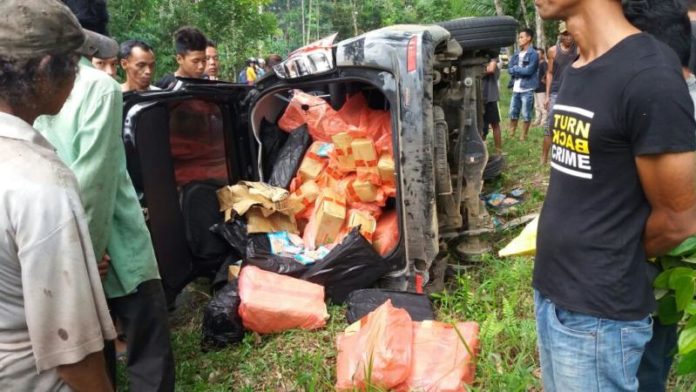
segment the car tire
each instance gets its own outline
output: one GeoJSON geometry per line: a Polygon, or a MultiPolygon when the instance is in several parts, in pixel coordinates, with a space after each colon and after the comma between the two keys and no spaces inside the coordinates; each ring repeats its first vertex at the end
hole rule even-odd
{"type": "Polygon", "coordinates": [[[507,16],[492,16],[490,17],[466,17],[438,23],[441,26],[448,30],[453,38],[461,45],[464,50],[493,49],[514,45],[516,39],[519,23],[514,18],[507,16]]]}

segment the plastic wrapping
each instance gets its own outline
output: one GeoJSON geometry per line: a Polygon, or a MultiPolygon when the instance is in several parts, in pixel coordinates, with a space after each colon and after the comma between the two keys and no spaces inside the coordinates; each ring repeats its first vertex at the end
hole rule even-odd
{"type": "Polygon", "coordinates": [[[337,337],[337,380],[336,389],[340,391],[364,390],[367,386],[388,390],[406,382],[410,373],[412,358],[413,324],[408,314],[405,310],[393,307],[390,300],[381,306],[358,323],[354,324],[337,337]]]}
{"type": "Polygon", "coordinates": [[[336,245],[326,257],[318,261],[303,274],[300,278],[325,286],[326,296],[337,304],[342,304],[352,291],[370,287],[376,283],[390,268],[389,264],[380,255],[376,253],[372,246],[365,238],[360,235],[358,228],[354,228],[343,240],[340,244],[336,245]]]}
{"type": "Polygon", "coordinates": [[[435,320],[435,317],[432,304],[427,295],[414,293],[386,290],[374,288],[352,291],[346,300],[347,306],[346,316],[348,323],[353,323],[362,318],[389,300],[391,301],[394,307],[403,309],[407,311],[413,321],[435,320]]]}
{"type": "Polygon", "coordinates": [[[398,218],[395,211],[391,210],[384,213],[377,222],[377,227],[373,237],[373,245],[375,249],[380,255],[385,256],[389,255],[398,244],[400,235],[400,231],[398,222],[398,218]]]}
{"type": "Polygon", "coordinates": [[[283,146],[278,152],[278,154],[267,182],[270,185],[286,189],[288,188],[303,159],[305,154],[312,142],[306,126],[300,126],[292,132],[283,146]]]}
{"type": "Polygon", "coordinates": [[[246,266],[254,266],[266,271],[298,278],[304,274],[310,267],[303,264],[291,257],[280,256],[272,253],[270,241],[266,234],[254,234],[249,236],[246,251],[246,257],[242,264],[246,266]]]}
{"type": "Polygon", "coordinates": [[[537,230],[539,218],[538,215],[535,219],[528,223],[518,236],[513,239],[509,244],[499,251],[499,257],[516,256],[534,256],[536,253],[536,248],[537,230]]]}
{"type": "Polygon", "coordinates": [[[203,317],[202,328],[203,339],[202,340],[202,345],[204,349],[211,349],[222,348],[235,343],[241,342],[244,336],[244,329],[241,318],[238,313],[238,309],[240,305],[240,299],[236,280],[228,283],[220,290],[215,295],[206,306],[203,317]]]}
{"type": "Polygon", "coordinates": [[[294,90],[290,103],[281,117],[278,122],[279,127],[286,131],[292,130],[304,124],[306,124],[310,133],[315,141],[330,142],[332,133],[337,133],[347,129],[347,124],[331,106],[328,102],[321,98],[298,90],[294,90]]]}
{"type": "Polygon", "coordinates": [[[266,178],[270,176],[275,165],[276,160],[281,156],[280,153],[289,136],[286,132],[282,131],[277,125],[269,123],[265,118],[261,121],[260,133],[260,137],[262,148],[262,166],[264,177],[266,178]]]}
{"type": "Polygon", "coordinates": [[[464,384],[472,384],[475,373],[475,361],[479,345],[479,327],[477,323],[473,322],[456,323],[456,330],[454,325],[433,321],[415,322],[413,328],[413,349],[411,371],[407,381],[396,389],[399,391],[460,392],[466,391],[464,384]]]}
{"type": "Polygon", "coordinates": [[[246,328],[261,334],[278,332],[298,328],[309,330],[320,328],[324,326],[329,316],[324,299],[324,288],[319,285],[266,271],[260,269],[253,266],[245,266],[241,271],[239,278],[239,294],[241,301],[239,308],[239,313],[246,328]]]}
{"type": "Polygon", "coordinates": [[[240,259],[244,258],[246,254],[248,240],[248,236],[246,222],[237,217],[231,221],[214,225],[209,230],[222,237],[231,248],[236,256],[240,259]]]}

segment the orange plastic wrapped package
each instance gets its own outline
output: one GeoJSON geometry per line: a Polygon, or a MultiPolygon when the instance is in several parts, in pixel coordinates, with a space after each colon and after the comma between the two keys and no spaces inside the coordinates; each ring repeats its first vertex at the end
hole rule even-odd
{"type": "Polygon", "coordinates": [[[359,321],[354,324],[337,337],[337,380],[336,389],[340,391],[351,390],[364,390],[369,387],[375,387],[387,390],[402,384],[408,379],[411,367],[412,353],[413,323],[406,310],[395,308],[389,300],[359,321]]]}
{"type": "Polygon", "coordinates": [[[468,322],[456,323],[456,331],[454,325],[435,321],[413,322],[413,359],[410,376],[406,382],[397,388],[398,392],[417,391],[440,392],[465,392],[465,383],[470,385],[473,381],[475,373],[475,362],[479,345],[479,325],[475,322],[468,322]]]}
{"type": "Polygon", "coordinates": [[[373,246],[377,252],[386,257],[398,244],[400,235],[400,231],[398,219],[396,211],[387,211],[379,219],[377,223],[377,227],[373,236],[373,246]]]}
{"type": "Polygon", "coordinates": [[[261,334],[274,333],[296,328],[311,330],[323,327],[329,317],[324,299],[324,288],[320,285],[262,270],[253,266],[247,266],[241,269],[238,283],[241,302],[239,309],[239,313],[246,328],[261,334]]]}
{"type": "Polygon", "coordinates": [[[278,122],[278,126],[286,132],[290,132],[303,124],[307,124],[308,130],[314,141],[331,142],[331,135],[347,130],[349,127],[337,112],[331,106],[328,102],[321,98],[295,89],[290,103],[281,117],[278,122]]]}

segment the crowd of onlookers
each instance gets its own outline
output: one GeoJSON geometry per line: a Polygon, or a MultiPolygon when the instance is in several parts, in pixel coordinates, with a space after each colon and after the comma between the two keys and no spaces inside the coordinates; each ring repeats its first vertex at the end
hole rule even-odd
{"type": "MultiPolygon", "coordinates": [[[[106,58],[92,57],[91,62],[94,67],[105,72],[114,79],[118,79],[118,68],[123,69],[124,79],[122,85],[123,92],[134,91],[142,91],[172,88],[176,84],[177,78],[186,78],[216,80],[226,80],[220,73],[220,59],[216,42],[208,38],[198,29],[194,27],[184,27],[177,30],[174,34],[174,44],[178,68],[172,73],[168,73],[158,80],[154,81],[156,58],[155,50],[148,44],[141,40],[128,40],[121,43],[117,56],[106,58]]],[[[269,72],[276,65],[282,63],[282,56],[275,54],[271,54],[266,59],[249,57],[245,62],[245,67],[239,72],[236,82],[253,85],[257,79],[269,72]]]]}

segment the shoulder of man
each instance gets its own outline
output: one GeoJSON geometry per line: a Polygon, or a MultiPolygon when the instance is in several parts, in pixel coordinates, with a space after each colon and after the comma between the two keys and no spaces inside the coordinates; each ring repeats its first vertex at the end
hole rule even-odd
{"type": "Polygon", "coordinates": [[[112,78],[102,71],[96,69],[90,65],[79,63],[79,72],[74,85],[79,88],[83,88],[88,87],[91,92],[95,94],[102,95],[113,93],[121,93],[121,86],[112,78]]]}

